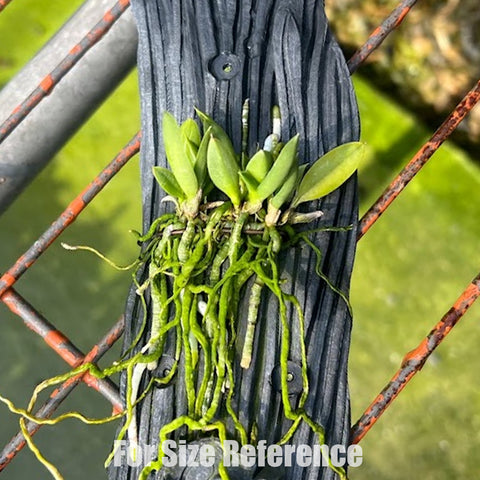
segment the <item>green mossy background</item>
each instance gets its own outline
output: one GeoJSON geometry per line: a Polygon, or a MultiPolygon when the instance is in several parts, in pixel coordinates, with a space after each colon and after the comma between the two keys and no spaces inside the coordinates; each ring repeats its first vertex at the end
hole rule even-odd
{"type": "MultiPolygon", "coordinates": [[[[352,420],[356,420],[397,369],[405,353],[415,347],[444,314],[480,268],[478,206],[480,202],[480,172],[477,164],[452,144],[444,146],[359,244],[350,297],[355,313],[349,373],[352,403],[352,420]]],[[[438,480],[475,478],[478,470],[476,453],[480,445],[480,392],[478,374],[480,363],[476,350],[480,332],[480,305],[474,306],[363,441],[364,466],[350,471],[352,480],[421,478],[438,480]]],[[[86,352],[122,313],[130,281],[129,274],[116,272],[88,253],[63,251],[59,241],[92,245],[120,263],[127,263],[136,255],[137,245],[127,230],[141,228],[141,207],[138,162],[137,157],[126,166],[25,276],[14,287],[86,352]]],[[[0,271],[5,271],[138,130],[140,123],[136,73],[134,71],[0,219],[0,271]]],[[[378,92],[363,77],[354,77],[361,115],[363,138],[374,151],[359,173],[361,209],[362,214],[430,134],[418,119],[378,92]]],[[[0,13],[0,87],[25,63],[82,1],[42,0],[17,0],[0,13]]],[[[66,371],[67,366],[13,315],[3,304],[0,308],[2,325],[0,391],[25,406],[35,385],[44,378],[66,371]]],[[[44,454],[59,467],[67,480],[106,477],[102,466],[114,436],[114,425],[89,427],[70,420],[55,427],[44,427],[35,438],[44,454]]],[[[90,415],[108,415],[110,408],[100,396],[82,385],[66,400],[63,410],[79,409],[90,415]]],[[[26,449],[2,474],[5,479],[51,478],[26,449]]],[[[0,445],[4,445],[19,429],[15,418],[1,405],[0,410],[0,445]]],[[[105,365],[118,354],[118,346],[101,364],[105,365]]]]}

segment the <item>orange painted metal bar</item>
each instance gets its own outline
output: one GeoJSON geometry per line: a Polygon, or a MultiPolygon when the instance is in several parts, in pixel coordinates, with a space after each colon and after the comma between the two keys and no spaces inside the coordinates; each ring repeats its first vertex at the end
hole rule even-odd
{"type": "MultiPolygon", "coordinates": [[[[63,333],[58,330],[47,320],[28,302],[12,289],[10,289],[3,295],[2,300],[11,311],[23,319],[25,325],[41,337],[49,347],[53,349],[64,361],[74,368],[78,367],[85,359],[84,355],[63,333]]],[[[108,379],[98,379],[88,373],[83,376],[83,381],[90,387],[96,390],[112,403],[114,410],[120,411],[124,408],[116,385],[108,379]]]]}
{"type": "Polygon", "coordinates": [[[31,94],[14,109],[10,115],[0,126],[0,143],[7,138],[10,134],[28,115],[55,87],[61,80],[78,62],[98,41],[102,39],[127,8],[131,5],[129,0],[119,0],[113,7],[106,12],[103,17],[69,52],[53,70],[45,76],[31,94]]]}
{"type": "Polygon", "coordinates": [[[365,234],[392,203],[400,194],[407,185],[421,169],[456,128],[465,117],[480,100],[480,79],[474,88],[467,93],[467,94],[432,136],[428,142],[426,142],[400,173],[392,182],[378,199],[366,213],[360,221],[357,240],[363,237],[365,234]]]}
{"type": "Polygon", "coordinates": [[[364,45],[359,48],[349,60],[347,63],[348,68],[351,74],[355,72],[362,63],[369,57],[371,53],[379,47],[390,33],[400,25],[412,8],[417,2],[417,0],[403,0],[391,13],[371,34],[364,45]]]}
{"type": "Polygon", "coordinates": [[[7,6],[8,6],[9,2],[10,4],[12,0],[0,0],[0,12],[7,6]]]}
{"type": "Polygon", "coordinates": [[[26,272],[54,241],[78,216],[93,199],[113,177],[140,149],[141,134],[139,131],[132,139],[84,190],[71,202],[63,212],[39,238],[16,262],[0,279],[0,299],[2,299],[6,291],[13,286],[18,279],[26,272]]]}
{"type": "Polygon", "coordinates": [[[406,354],[400,368],[352,428],[351,433],[351,443],[358,443],[368,432],[417,372],[420,371],[428,358],[454,327],[480,295],[480,272],[457,299],[455,303],[434,327],[423,341],[413,350],[406,354]]]}
{"type": "MultiPolygon", "coordinates": [[[[79,374],[63,383],[60,387],[53,391],[47,401],[35,412],[35,416],[39,418],[50,418],[60,405],[82,380],[86,374],[79,374]]],[[[103,338],[94,346],[86,356],[82,358],[81,364],[90,363],[97,363],[100,359],[113,345],[121,336],[124,330],[124,319],[123,315],[103,338]]],[[[2,471],[25,446],[26,443],[22,432],[18,432],[4,448],[0,455],[0,471],[2,471]]],[[[26,422],[26,427],[28,431],[32,436],[41,428],[41,424],[37,424],[33,422],[26,422]]],[[[123,407],[120,410],[118,407],[114,409],[114,414],[122,411],[123,407]]]]}

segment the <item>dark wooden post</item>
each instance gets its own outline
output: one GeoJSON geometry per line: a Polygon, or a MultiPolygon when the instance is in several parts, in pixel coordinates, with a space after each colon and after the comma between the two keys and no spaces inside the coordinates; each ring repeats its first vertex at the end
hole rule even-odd
{"type": "MultiPolygon", "coordinates": [[[[138,60],[143,121],[143,138],[141,163],[143,198],[144,227],[148,227],[164,206],[159,201],[162,195],[152,179],[151,168],[154,164],[165,165],[161,133],[161,116],[164,110],[171,111],[179,121],[192,116],[196,105],[225,127],[240,151],[241,113],[243,101],[250,98],[250,150],[263,141],[270,128],[271,105],[279,104],[282,114],[282,134],[285,139],[299,132],[301,140],[300,153],[302,161],[313,162],[323,153],[342,143],[359,138],[359,122],[355,98],[343,55],[328,29],[322,0],[131,0],[139,31],[139,51],[138,60]]],[[[347,378],[347,360],[350,340],[351,320],[346,304],[315,275],[315,258],[309,249],[300,248],[285,258],[283,276],[288,279],[288,287],[297,296],[306,315],[310,392],[305,410],[326,428],[328,443],[348,443],[350,423],[347,378]]],[[[289,423],[283,417],[279,387],[275,381],[275,368],[280,361],[277,302],[265,300],[262,307],[262,317],[256,341],[256,358],[248,371],[237,370],[236,408],[241,412],[241,421],[250,428],[256,423],[259,439],[265,439],[269,444],[277,442],[289,423]]],[[[356,180],[352,178],[343,188],[323,200],[319,206],[325,213],[322,225],[354,226],[347,232],[317,234],[315,241],[323,253],[323,270],[333,283],[348,293],[355,248],[357,213],[356,180]]],[[[159,427],[185,411],[181,381],[166,388],[157,388],[145,399],[138,414],[141,442],[157,446],[159,427]]],[[[243,473],[239,478],[270,478],[301,479],[334,478],[335,474],[328,468],[302,468],[295,466],[283,472],[243,473]]],[[[136,296],[132,292],[127,305],[126,347],[139,329],[141,313],[136,296]]],[[[313,444],[317,441],[308,426],[301,426],[292,442],[313,444]]],[[[132,479],[137,477],[139,469],[111,468],[110,479],[132,479]]],[[[295,348],[291,364],[293,372],[300,357],[295,348]]],[[[210,478],[191,471],[189,478],[210,478]]],[[[168,365],[169,358],[161,359],[168,365]]]]}

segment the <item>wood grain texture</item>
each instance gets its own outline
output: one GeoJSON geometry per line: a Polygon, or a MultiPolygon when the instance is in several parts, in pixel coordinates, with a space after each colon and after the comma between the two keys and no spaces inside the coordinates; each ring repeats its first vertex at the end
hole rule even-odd
{"type": "MultiPolygon", "coordinates": [[[[140,42],[138,61],[142,107],[143,137],[141,165],[144,223],[145,229],[166,207],[159,202],[163,194],[154,183],[151,173],[152,164],[166,166],[161,136],[161,119],[164,109],[172,112],[180,122],[194,114],[194,105],[213,116],[233,138],[236,149],[240,150],[241,112],[243,101],[250,98],[250,150],[263,141],[270,129],[270,108],[277,103],[282,111],[282,136],[287,139],[296,133],[300,134],[300,157],[302,162],[313,162],[322,154],[340,143],[359,139],[359,123],[356,102],[343,56],[328,29],[322,0],[133,0],[132,4],[138,25],[140,42]],[[228,74],[221,67],[228,63],[232,69],[228,74]]],[[[306,317],[310,391],[306,411],[326,428],[328,443],[347,443],[350,425],[347,377],[347,360],[350,341],[351,319],[345,304],[315,273],[315,257],[309,248],[297,248],[282,258],[285,289],[297,295],[306,317]]],[[[242,422],[250,430],[254,422],[258,425],[258,438],[266,439],[268,444],[277,442],[289,424],[284,420],[280,394],[272,379],[272,372],[279,363],[280,328],[276,301],[266,295],[261,304],[261,319],[257,327],[254,358],[251,368],[245,371],[239,368],[237,360],[235,404],[242,422]]],[[[349,232],[317,234],[315,241],[323,253],[322,269],[335,285],[348,292],[354,256],[357,218],[356,180],[352,178],[346,185],[319,203],[325,214],[318,225],[354,226],[349,232]]],[[[139,413],[140,441],[152,445],[158,444],[158,431],[161,426],[185,411],[182,381],[177,381],[172,386],[155,390],[145,399],[139,413]]],[[[140,324],[142,315],[138,300],[132,290],[127,303],[127,327],[125,346],[129,344],[140,324]]],[[[336,475],[327,468],[301,468],[297,466],[285,471],[284,479],[333,479],[336,475]]],[[[293,442],[315,444],[315,436],[304,424],[294,436],[293,442]]],[[[139,469],[114,468],[109,471],[112,479],[134,479],[139,469]]],[[[299,364],[300,356],[298,345],[293,345],[291,360],[299,364]]],[[[291,313],[294,340],[297,323],[291,313]]],[[[240,332],[245,331],[244,317],[240,322],[240,332]]]]}

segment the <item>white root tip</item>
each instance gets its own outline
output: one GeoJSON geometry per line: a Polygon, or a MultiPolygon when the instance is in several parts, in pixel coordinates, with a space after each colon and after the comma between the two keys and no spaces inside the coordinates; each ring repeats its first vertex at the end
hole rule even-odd
{"type": "Polygon", "coordinates": [[[309,223],[323,216],[324,215],[323,211],[317,211],[305,213],[301,213],[295,212],[290,215],[288,220],[291,224],[308,223],[309,223]]]}
{"type": "Polygon", "coordinates": [[[198,311],[202,317],[204,317],[206,313],[207,309],[207,304],[205,301],[201,300],[198,303],[197,307],[198,311]]]}
{"type": "Polygon", "coordinates": [[[147,364],[147,369],[150,371],[152,371],[156,369],[158,365],[158,361],[153,361],[147,364]]]}
{"type": "Polygon", "coordinates": [[[273,134],[277,136],[278,140],[279,141],[280,141],[281,135],[281,118],[277,117],[274,117],[273,120],[273,134]]]}
{"type": "MultiPolygon", "coordinates": [[[[151,342],[149,342],[141,349],[141,353],[143,354],[147,352],[151,354],[154,348],[151,342]]],[[[154,360],[154,361],[147,363],[149,364],[144,364],[149,371],[152,371],[156,369],[158,365],[158,360],[154,360]]]]}
{"type": "Polygon", "coordinates": [[[64,242],[61,242],[61,246],[66,250],[69,250],[73,251],[78,249],[78,247],[77,246],[73,246],[64,242]]]}
{"type": "Polygon", "coordinates": [[[250,367],[251,361],[251,356],[243,356],[241,360],[240,366],[244,369],[248,369],[250,367]]]}
{"type": "MultiPolygon", "coordinates": [[[[136,407],[132,407],[132,415],[130,420],[130,424],[128,425],[127,434],[129,441],[129,446],[128,451],[131,458],[135,463],[138,449],[138,431],[136,419],[136,407]]],[[[137,401],[138,391],[141,379],[147,365],[143,363],[140,363],[134,366],[131,382],[132,384],[132,388],[130,400],[130,403],[133,404],[137,401]]]]}
{"type": "Polygon", "coordinates": [[[271,152],[274,148],[276,144],[278,144],[279,139],[277,135],[275,134],[270,134],[265,140],[263,150],[271,152]]]}

